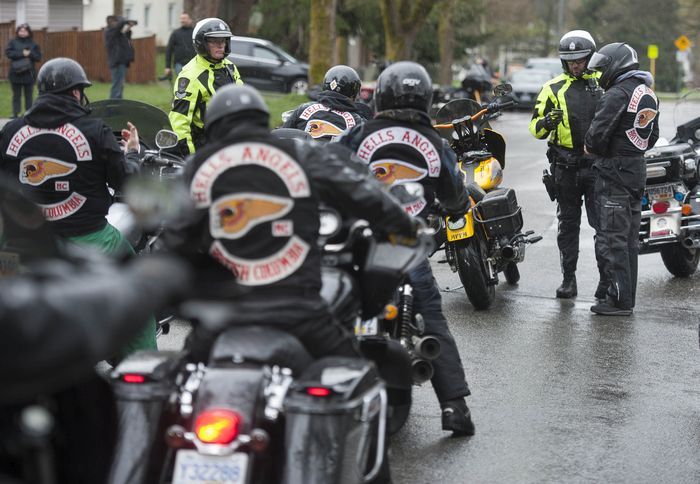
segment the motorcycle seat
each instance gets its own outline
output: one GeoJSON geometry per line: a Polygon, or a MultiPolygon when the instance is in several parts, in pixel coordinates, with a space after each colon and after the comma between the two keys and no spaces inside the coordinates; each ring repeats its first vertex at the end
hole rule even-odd
{"type": "Polygon", "coordinates": [[[219,366],[223,363],[246,363],[276,365],[291,369],[294,375],[298,375],[312,363],[313,359],[303,346],[298,339],[288,333],[266,326],[241,326],[228,328],[218,336],[210,352],[210,366],[219,366]]]}
{"type": "Polygon", "coordinates": [[[477,203],[481,201],[486,195],[486,192],[475,182],[469,182],[465,187],[469,196],[477,203]]]}

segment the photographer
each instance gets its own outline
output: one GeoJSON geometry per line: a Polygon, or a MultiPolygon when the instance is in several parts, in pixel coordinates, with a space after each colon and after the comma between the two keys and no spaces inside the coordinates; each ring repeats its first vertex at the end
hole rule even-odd
{"type": "Polygon", "coordinates": [[[128,20],[120,16],[111,15],[106,18],[107,23],[107,27],[104,34],[105,46],[107,51],[112,81],[110,96],[111,99],[121,99],[123,94],[123,89],[127,71],[130,63],[134,61],[134,50],[131,41],[131,29],[138,23],[134,20],[128,20]]]}

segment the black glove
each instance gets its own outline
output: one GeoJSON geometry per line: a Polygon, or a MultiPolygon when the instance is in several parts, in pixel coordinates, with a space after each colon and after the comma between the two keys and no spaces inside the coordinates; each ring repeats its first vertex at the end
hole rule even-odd
{"type": "Polygon", "coordinates": [[[549,131],[556,129],[557,125],[562,121],[563,117],[563,111],[560,109],[552,109],[544,118],[544,127],[549,131]]]}

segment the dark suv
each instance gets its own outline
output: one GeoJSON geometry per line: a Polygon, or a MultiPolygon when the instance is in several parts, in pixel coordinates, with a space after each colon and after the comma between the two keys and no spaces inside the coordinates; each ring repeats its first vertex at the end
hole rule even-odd
{"type": "Polygon", "coordinates": [[[255,38],[234,36],[231,40],[231,53],[228,58],[236,65],[244,82],[261,90],[289,92],[304,94],[308,91],[308,77],[309,65],[299,61],[273,43],[266,40],[255,38]]]}

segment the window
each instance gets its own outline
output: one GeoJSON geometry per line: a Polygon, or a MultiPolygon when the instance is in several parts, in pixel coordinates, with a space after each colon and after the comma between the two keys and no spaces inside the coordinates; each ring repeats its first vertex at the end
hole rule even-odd
{"type": "Polygon", "coordinates": [[[124,11],[124,15],[126,19],[133,19],[133,18],[131,14],[132,12],[132,8],[130,7],[125,7],[124,11]]]}
{"type": "Polygon", "coordinates": [[[259,58],[267,60],[280,61],[279,57],[276,53],[269,49],[265,47],[255,45],[253,51],[253,57],[259,58]]]}
{"type": "Polygon", "coordinates": [[[175,20],[175,4],[173,3],[169,3],[168,6],[168,25],[171,29],[176,27],[175,20]]]}
{"type": "Polygon", "coordinates": [[[249,43],[233,40],[232,40],[230,44],[232,54],[243,55],[250,55],[249,47],[249,43]]]}
{"type": "Polygon", "coordinates": [[[144,10],[144,28],[148,28],[149,27],[150,17],[151,6],[149,5],[145,5],[144,10]]]}

